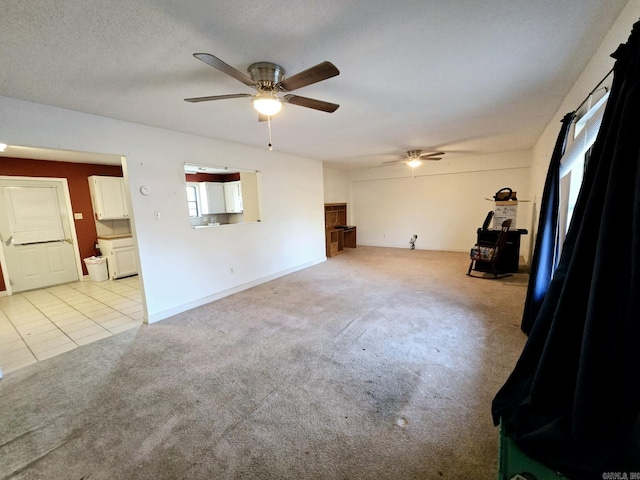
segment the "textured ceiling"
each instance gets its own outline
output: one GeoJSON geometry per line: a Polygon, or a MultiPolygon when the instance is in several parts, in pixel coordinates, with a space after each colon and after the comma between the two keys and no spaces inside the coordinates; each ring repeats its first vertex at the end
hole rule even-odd
{"type": "Polygon", "coordinates": [[[399,158],[407,149],[440,150],[450,153],[446,158],[531,148],[628,0],[398,0],[325,0],[321,2],[222,0],[3,0],[0,15],[0,95],[265,148],[268,140],[267,124],[259,123],[248,98],[191,104],[183,98],[255,91],[191,56],[195,52],[209,52],[243,72],[254,61],[277,62],[289,76],[328,59],[342,71],[337,77],[297,90],[297,94],[341,104],[333,115],[288,104],[272,122],[273,143],[276,150],[328,162],[333,167],[345,169],[376,165],[399,158]]]}

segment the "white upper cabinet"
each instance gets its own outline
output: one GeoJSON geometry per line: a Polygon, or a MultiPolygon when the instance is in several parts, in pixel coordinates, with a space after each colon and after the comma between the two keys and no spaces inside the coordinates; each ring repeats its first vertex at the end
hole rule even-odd
{"type": "Polygon", "coordinates": [[[224,182],[224,195],[226,210],[227,213],[243,213],[243,206],[241,185],[241,181],[233,181],[231,182],[224,182]]]}
{"type": "Polygon", "coordinates": [[[202,214],[217,214],[226,213],[225,204],[225,196],[223,183],[215,182],[201,182],[199,185],[200,191],[202,214]]]}
{"type": "Polygon", "coordinates": [[[121,177],[99,176],[92,176],[88,177],[92,203],[96,220],[123,219],[128,219],[130,215],[128,204],[125,193],[124,179],[121,177]]]}

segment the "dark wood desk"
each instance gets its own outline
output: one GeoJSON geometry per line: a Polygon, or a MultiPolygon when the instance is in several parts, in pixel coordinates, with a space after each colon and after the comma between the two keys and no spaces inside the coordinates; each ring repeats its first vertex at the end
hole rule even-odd
{"type": "Polygon", "coordinates": [[[340,226],[339,228],[343,231],[344,239],[344,247],[349,248],[356,248],[356,226],[340,226]]]}
{"type": "MultiPolygon", "coordinates": [[[[503,251],[500,255],[496,268],[499,273],[513,273],[518,272],[519,267],[520,247],[521,236],[529,233],[526,229],[508,230],[507,240],[503,251]]],[[[480,227],[477,231],[477,242],[496,242],[499,234],[501,230],[492,230],[490,229],[484,230],[480,227]]],[[[491,271],[491,266],[482,262],[477,262],[476,267],[476,271],[491,271]]]]}
{"type": "Polygon", "coordinates": [[[325,211],[325,225],[326,253],[327,257],[331,257],[343,253],[344,248],[356,248],[356,227],[351,225],[347,225],[347,203],[330,203],[324,205],[325,211]]]}

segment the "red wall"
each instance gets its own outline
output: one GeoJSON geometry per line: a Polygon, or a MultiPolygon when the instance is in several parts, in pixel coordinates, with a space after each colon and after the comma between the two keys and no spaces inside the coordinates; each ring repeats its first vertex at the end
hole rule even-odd
{"type": "MultiPolygon", "coordinates": [[[[90,164],[22,159],[3,157],[0,160],[0,176],[49,177],[67,179],[73,213],[82,213],[83,219],[74,221],[77,234],[79,251],[81,259],[95,255],[95,243],[97,239],[97,235],[90,195],[88,177],[92,175],[113,176],[123,176],[121,166],[90,164]]],[[[0,291],[6,290],[1,273],[0,275],[0,291]]],[[[83,274],[87,274],[86,266],[82,263],[83,274]]]]}
{"type": "Polygon", "coordinates": [[[240,173],[224,174],[197,173],[192,174],[185,174],[187,182],[221,182],[240,181],[240,173]]]}

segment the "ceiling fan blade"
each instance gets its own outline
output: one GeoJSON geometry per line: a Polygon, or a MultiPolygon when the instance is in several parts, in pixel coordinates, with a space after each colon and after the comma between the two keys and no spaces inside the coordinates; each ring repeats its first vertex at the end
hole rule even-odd
{"type": "Polygon", "coordinates": [[[304,107],[331,113],[335,112],[339,107],[339,105],[332,103],[314,99],[290,94],[284,96],[284,100],[288,103],[304,107]]]}
{"type": "Polygon", "coordinates": [[[420,159],[431,160],[439,160],[442,158],[430,158],[433,157],[440,157],[446,153],[444,152],[431,152],[433,153],[424,154],[419,157],[420,159]]]}
{"type": "Polygon", "coordinates": [[[210,96],[200,97],[196,97],[183,99],[186,101],[192,103],[219,100],[236,98],[247,97],[251,97],[251,94],[229,94],[225,95],[210,96]]]}
{"type": "Polygon", "coordinates": [[[236,79],[248,86],[256,88],[258,84],[251,78],[211,54],[205,53],[195,53],[194,56],[202,61],[236,79]]]}
{"type": "Polygon", "coordinates": [[[279,89],[285,91],[292,91],[317,82],[339,75],[339,71],[332,63],[325,61],[315,66],[305,70],[285,79],[277,84],[279,89]]]}
{"type": "Polygon", "coordinates": [[[386,161],[382,163],[384,164],[401,163],[401,162],[406,163],[407,161],[407,159],[399,159],[397,160],[386,161]]]}
{"type": "Polygon", "coordinates": [[[443,158],[441,157],[419,157],[418,160],[423,161],[435,161],[440,160],[443,158]]]}

